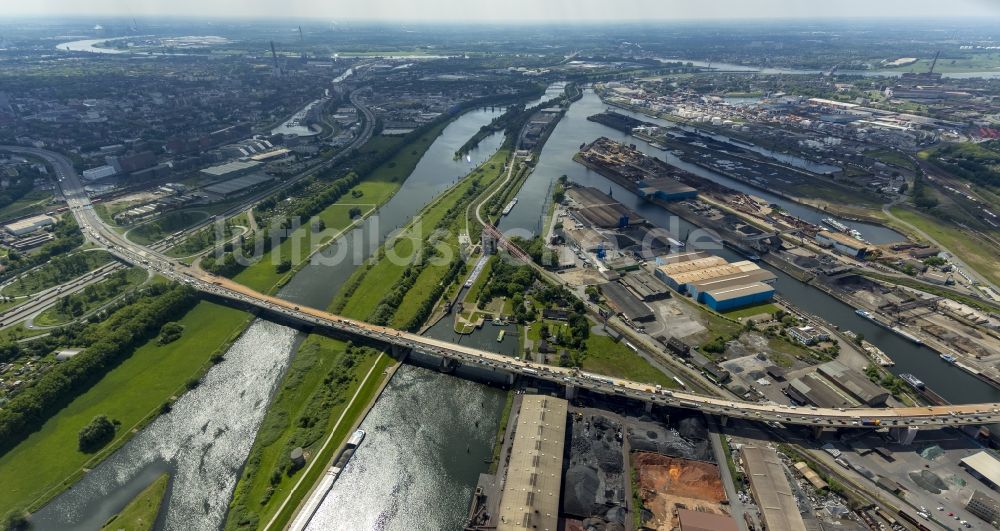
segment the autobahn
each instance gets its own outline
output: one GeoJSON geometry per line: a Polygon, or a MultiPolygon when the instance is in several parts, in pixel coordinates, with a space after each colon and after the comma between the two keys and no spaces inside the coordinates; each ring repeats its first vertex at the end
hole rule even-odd
{"type": "Polygon", "coordinates": [[[37,150],[36,154],[49,160],[56,169],[61,192],[86,237],[126,262],[141,266],[210,295],[244,306],[258,308],[269,314],[317,328],[405,349],[411,349],[468,365],[475,365],[485,369],[547,381],[558,385],[660,405],[697,410],[727,418],[738,418],[817,427],[862,428],[914,426],[924,428],[1000,422],[1000,404],[995,403],[918,407],[886,408],[827,408],[801,407],[733,400],[688,392],[672,391],[629,380],[585,373],[575,369],[543,365],[513,358],[500,354],[359,321],[312,308],[299,306],[279,298],[263,294],[230,280],[193,269],[154,250],[129,241],[106,225],[96,214],[78,176],[67,159],[59,154],[37,150]]]}

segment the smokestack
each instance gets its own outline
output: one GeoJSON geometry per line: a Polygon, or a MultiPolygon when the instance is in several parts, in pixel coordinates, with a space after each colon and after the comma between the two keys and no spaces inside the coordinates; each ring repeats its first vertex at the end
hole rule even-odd
{"type": "Polygon", "coordinates": [[[270,41],[270,46],[274,63],[275,70],[276,69],[280,68],[279,67],[274,45],[273,41],[274,40],[270,41]]]}

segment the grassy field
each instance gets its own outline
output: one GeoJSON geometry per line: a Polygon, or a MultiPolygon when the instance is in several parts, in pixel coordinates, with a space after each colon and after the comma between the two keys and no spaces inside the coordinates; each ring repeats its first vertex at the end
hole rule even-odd
{"type": "Polygon", "coordinates": [[[26,338],[37,336],[48,333],[48,330],[36,329],[25,329],[23,322],[15,326],[0,331],[0,343],[5,342],[14,341],[26,338]]]}
{"type": "MultiPolygon", "coordinates": [[[[950,73],[993,71],[1000,69],[1000,53],[992,52],[988,53],[971,53],[961,58],[940,58],[935,66],[935,72],[950,73]]],[[[885,69],[900,72],[915,72],[919,73],[928,72],[934,57],[920,59],[912,64],[900,68],[885,69]]]]}
{"type": "Polygon", "coordinates": [[[730,319],[738,320],[742,318],[750,317],[765,313],[768,314],[772,314],[779,310],[777,306],[770,303],[747,307],[727,312],[722,315],[730,319]]]}
{"type": "Polygon", "coordinates": [[[228,344],[249,322],[246,312],[202,301],[178,321],[185,328],[181,338],[164,346],[158,346],[155,339],[136,350],[134,354],[105,375],[101,380],[46,422],[41,428],[0,458],[0,475],[4,480],[0,485],[0,515],[14,508],[31,508],[77,480],[83,467],[92,466],[131,435],[131,430],[154,417],[163,403],[170,397],[182,393],[186,382],[206,368],[212,355],[220,348],[228,344]],[[77,435],[80,429],[96,416],[102,414],[121,422],[116,441],[100,453],[93,455],[81,453],[77,448],[77,435]]]}
{"type": "Polygon", "coordinates": [[[186,209],[167,213],[149,222],[134,227],[126,233],[127,239],[141,245],[149,245],[178,231],[204,221],[209,218],[210,212],[200,209],[186,209]]]}
{"type": "MultiPolygon", "coordinates": [[[[359,318],[366,318],[377,307],[387,286],[395,285],[400,279],[413,257],[416,242],[425,239],[444,217],[448,210],[457,204],[473,185],[474,179],[466,177],[422,210],[419,216],[393,241],[385,243],[384,250],[403,260],[380,260],[369,267],[358,268],[345,285],[357,285],[356,289],[348,295],[342,292],[331,307],[340,309],[341,313],[359,318]]],[[[499,176],[509,151],[501,150],[470,174],[480,176],[480,187],[484,188],[499,176]]],[[[417,283],[425,287],[433,286],[443,276],[448,266],[427,266],[421,273],[417,283]]],[[[418,304],[410,304],[423,293],[411,288],[399,309],[407,308],[402,312],[415,311],[418,304]]],[[[457,249],[456,228],[463,221],[459,215],[450,226],[450,233],[446,241],[451,244],[453,251],[457,249]]]]}
{"type": "MultiPolygon", "coordinates": [[[[345,371],[343,363],[347,346],[344,342],[313,334],[302,345],[293,360],[286,377],[262,424],[231,503],[232,508],[225,529],[252,529],[268,521],[291,491],[301,474],[279,473],[277,482],[273,481],[272,471],[279,470],[286,466],[290,449],[299,446],[305,448],[308,462],[327,463],[333,456],[332,451],[349,436],[351,424],[373,396],[382,380],[381,374],[396,361],[370,352],[345,371]],[[317,455],[330,429],[335,425],[364,378],[373,367],[372,377],[366,381],[357,401],[353,403],[327,451],[317,455]],[[308,419],[305,429],[300,419],[308,419]],[[340,383],[334,389],[331,380],[340,383]]],[[[296,499],[300,499],[312,484],[307,481],[297,492],[296,499]]],[[[326,468],[317,465],[310,471],[310,477],[326,468]]]]}
{"type": "Polygon", "coordinates": [[[865,153],[866,156],[874,158],[883,162],[889,165],[893,165],[902,168],[911,170],[915,169],[914,163],[908,158],[902,154],[894,150],[886,149],[877,149],[865,153]]]}
{"type": "Polygon", "coordinates": [[[215,223],[205,228],[200,230],[178,242],[164,253],[168,256],[176,258],[187,257],[199,253],[231,239],[240,233],[240,229],[236,228],[241,226],[245,227],[248,223],[248,217],[245,212],[226,220],[227,227],[223,229],[222,238],[216,241],[218,228],[215,223]]]}
{"type": "MultiPolygon", "coordinates": [[[[61,272],[59,268],[51,263],[37,267],[22,275],[16,280],[4,287],[2,291],[4,295],[13,296],[29,295],[64,283],[79,275],[68,275],[61,272]]],[[[110,262],[114,259],[112,255],[106,251],[88,251],[81,255],[85,262],[86,272],[92,271],[97,268],[110,262]]]]}
{"type": "Polygon", "coordinates": [[[0,209],[0,221],[3,221],[23,216],[31,213],[42,212],[44,208],[52,199],[53,195],[49,192],[41,190],[32,190],[21,198],[0,209]]]}
{"type": "Polygon", "coordinates": [[[109,531],[125,530],[130,531],[147,531],[152,529],[164,498],[169,481],[169,475],[165,473],[160,476],[156,480],[140,493],[119,513],[110,519],[101,529],[109,531]]]}
{"type": "Polygon", "coordinates": [[[666,388],[678,388],[677,382],[652,365],[638,354],[629,348],[622,342],[616,342],[610,337],[591,333],[586,342],[586,354],[583,358],[582,369],[591,372],[651,384],[658,384],[666,388]]]}
{"type": "MultiPolygon", "coordinates": [[[[146,270],[139,267],[130,267],[125,276],[126,283],[117,290],[101,293],[100,288],[111,280],[107,279],[92,285],[98,290],[94,298],[86,298],[86,290],[67,296],[82,301],[82,311],[77,316],[82,316],[106,304],[116,298],[124,294],[143,283],[148,277],[146,270]]],[[[34,319],[34,324],[38,326],[54,326],[66,323],[75,318],[67,309],[57,304],[44,311],[34,319]]]]}
{"type": "Polygon", "coordinates": [[[927,215],[908,208],[898,207],[893,207],[891,211],[893,215],[925,232],[965,262],[971,267],[995,284],[1000,284],[1000,260],[997,255],[995,247],[972,234],[949,226],[927,215]]]}

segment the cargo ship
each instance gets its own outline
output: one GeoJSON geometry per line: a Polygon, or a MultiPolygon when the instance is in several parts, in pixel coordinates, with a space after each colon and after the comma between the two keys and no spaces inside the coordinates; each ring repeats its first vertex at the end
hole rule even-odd
{"type": "Polygon", "coordinates": [[[761,260],[761,256],[744,247],[728,240],[722,240],[723,246],[738,253],[748,260],[756,262],[761,260]]]}
{"type": "Polygon", "coordinates": [[[503,209],[501,214],[504,216],[508,215],[516,205],[518,202],[518,198],[516,197],[510,201],[503,209]]]}
{"type": "Polygon", "coordinates": [[[865,340],[861,340],[861,346],[873,361],[877,364],[884,367],[895,366],[894,361],[880,349],[876,346],[865,340]]]}
{"type": "Polygon", "coordinates": [[[903,373],[899,375],[899,378],[917,390],[924,390],[925,386],[924,382],[920,380],[912,374],[908,373],[903,373]]]}
{"type": "Polygon", "coordinates": [[[506,330],[501,330],[498,335],[497,338],[497,342],[502,342],[505,336],[506,330]]]}
{"type": "Polygon", "coordinates": [[[905,331],[898,327],[892,327],[891,330],[902,337],[916,344],[921,345],[923,344],[923,341],[911,334],[905,331]]]}
{"type": "Polygon", "coordinates": [[[847,226],[840,222],[832,218],[823,218],[822,221],[825,224],[838,231],[846,233],[850,230],[847,226]]]}
{"type": "Polygon", "coordinates": [[[359,447],[361,443],[364,439],[366,435],[366,431],[359,429],[354,432],[349,440],[348,439],[347,446],[349,448],[355,448],[359,447]]]}

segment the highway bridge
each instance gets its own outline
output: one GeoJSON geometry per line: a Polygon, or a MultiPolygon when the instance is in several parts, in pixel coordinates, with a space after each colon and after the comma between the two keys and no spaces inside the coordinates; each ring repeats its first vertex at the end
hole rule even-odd
{"type": "Polygon", "coordinates": [[[245,307],[256,307],[264,314],[345,336],[360,337],[398,349],[411,349],[460,364],[474,365],[503,374],[516,375],[547,381],[565,387],[568,396],[584,390],[645,402],[647,406],[658,405],[696,410],[720,416],[724,419],[737,418],[821,428],[931,427],[1000,423],[1000,404],[995,403],[901,408],[815,408],[740,401],[692,393],[659,389],[647,384],[519,360],[500,354],[363,322],[296,304],[257,292],[235,282],[190,268],[154,249],[141,246],[127,240],[105,224],[96,214],[70,162],[60,154],[33,149],[34,154],[44,157],[55,167],[61,191],[69,207],[87,238],[110,251],[123,261],[143,267],[217,298],[245,307]]]}

